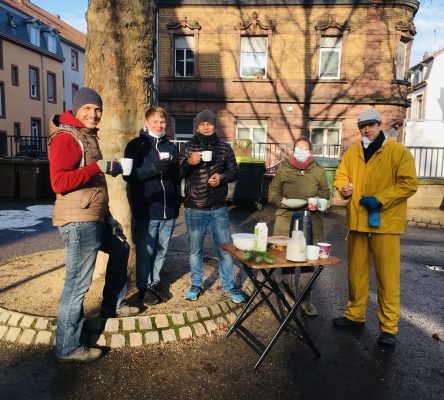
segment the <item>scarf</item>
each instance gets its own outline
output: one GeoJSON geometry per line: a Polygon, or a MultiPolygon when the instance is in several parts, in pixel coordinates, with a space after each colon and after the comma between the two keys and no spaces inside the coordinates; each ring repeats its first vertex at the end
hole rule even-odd
{"type": "Polygon", "coordinates": [[[306,170],[314,161],[314,160],[313,156],[308,157],[304,162],[299,162],[295,159],[293,155],[291,155],[289,159],[289,161],[290,165],[299,170],[306,170]]]}

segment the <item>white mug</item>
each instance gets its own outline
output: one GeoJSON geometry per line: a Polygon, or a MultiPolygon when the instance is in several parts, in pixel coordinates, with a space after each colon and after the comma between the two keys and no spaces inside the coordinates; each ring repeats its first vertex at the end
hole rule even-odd
{"type": "Polygon", "coordinates": [[[159,157],[161,160],[164,159],[169,159],[170,157],[170,153],[168,152],[159,152],[159,157]]]}
{"type": "Polygon", "coordinates": [[[328,200],[322,198],[318,198],[317,201],[317,206],[319,211],[325,211],[327,209],[328,201],[328,200]]]}
{"type": "Polygon", "coordinates": [[[212,159],[212,151],[202,151],[201,153],[202,161],[206,162],[210,162],[212,159]]]}
{"type": "Polygon", "coordinates": [[[310,260],[318,260],[320,251],[320,247],[315,245],[308,245],[307,248],[307,259],[310,260]]]}
{"type": "Polygon", "coordinates": [[[120,161],[122,167],[123,173],[123,175],[127,176],[131,174],[133,163],[133,159],[129,158],[122,158],[118,161],[120,161]]]}

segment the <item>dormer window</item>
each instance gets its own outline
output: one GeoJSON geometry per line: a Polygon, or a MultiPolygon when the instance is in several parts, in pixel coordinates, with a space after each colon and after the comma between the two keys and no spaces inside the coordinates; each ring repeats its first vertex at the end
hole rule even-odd
{"type": "Polygon", "coordinates": [[[48,34],[47,37],[47,41],[48,51],[53,52],[51,53],[56,53],[56,39],[54,35],[48,34]]]}
{"type": "Polygon", "coordinates": [[[40,33],[39,29],[35,26],[31,26],[30,29],[30,40],[32,44],[39,47],[40,45],[40,33]]]}

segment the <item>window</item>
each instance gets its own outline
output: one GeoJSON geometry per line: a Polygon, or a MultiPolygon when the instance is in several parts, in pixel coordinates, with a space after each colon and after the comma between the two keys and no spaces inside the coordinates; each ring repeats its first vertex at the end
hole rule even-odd
{"type": "Polygon", "coordinates": [[[253,157],[257,157],[262,158],[265,156],[265,145],[260,143],[266,143],[267,133],[267,126],[266,121],[256,120],[238,120],[236,128],[236,139],[251,139],[253,146],[253,157]]]}
{"type": "Polygon", "coordinates": [[[13,86],[19,86],[19,70],[17,65],[12,64],[11,67],[11,82],[13,86]]]}
{"type": "Polygon", "coordinates": [[[53,52],[51,53],[56,53],[56,39],[54,35],[48,34],[47,37],[47,41],[48,51],[53,52]]]}
{"type": "Polygon", "coordinates": [[[240,72],[241,77],[254,78],[265,78],[267,71],[267,53],[268,39],[267,37],[251,36],[243,36],[241,39],[241,49],[240,72]]]}
{"type": "Polygon", "coordinates": [[[47,92],[48,102],[52,103],[56,103],[56,74],[52,73],[53,72],[48,72],[47,75],[47,92]]]}
{"type": "Polygon", "coordinates": [[[77,50],[73,49],[71,49],[71,69],[77,71],[79,70],[78,54],[77,50]]]}
{"type": "Polygon", "coordinates": [[[2,130],[0,132],[0,155],[3,156],[7,156],[8,152],[7,151],[7,132],[2,130]]]}
{"type": "Polygon", "coordinates": [[[180,140],[190,140],[194,133],[193,123],[193,119],[189,118],[175,118],[174,125],[174,131],[175,139],[180,140]]]}
{"type": "Polygon", "coordinates": [[[334,158],[340,158],[341,131],[342,123],[333,121],[311,121],[310,137],[313,147],[313,155],[318,156],[334,158]]]}
{"type": "Polygon", "coordinates": [[[0,118],[6,118],[6,114],[5,95],[5,86],[3,81],[0,81],[0,118]]]}
{"type": "Polygon", "coordinates": [[[4,41],[0,40],[0,70],[4,69],[3,68],[3,42],[4,41]]]}
{"type": "Polygon", "coordinates": [[[36,141],[41,137],[41,120],[36,118],[31,118],[31,140],[36,141]]]}
{"type": "Polygon", "coordinates": [[[336,36],[332,37],[328,36],[322,36],[320,43],[320,53],[319,74],[319,78],[324,79],[340,79],[341,48],[342,50],[342,37],[336,36]]]}
{"type": "Polygon", "coordinates": [[[74,97],[78,90],[79,90],[79,86],[76,84],[72,84],[72,102],[74,99],[74,97]]]}
{"type": "Polygon", "coordinates": [[[423,97],[424,96],[420,95],[416,97],[416,120],[422,120],[423,118],[423,97]]]}
{"type": "Polygon", "coordinates": [[[20,122],[14,122],[13,127],[13,131],[14,139],[15,143],[16,143],[20,142],[21,130],[21,126],[20,122]]]}
{"type": "Polygon", "coordinates": [[[32,99],[40,100],[39,74],[39,68],[30,66],[29,69],[29,86],[31,100],[32,99]]]}
{"type": "Polygon", "coordinates": [[[34,26],[31,26],[30,29],[29,34],[30,32],[30,40],[32,44],[36,46],[40,46],[40,32],[38,28],[34,26]]]}
{"type": "Polygon", "coordinates": [[[194,77],[194,36],[185,36],[175,36],[175,77],[194,77]]]}
{"type": "Polygon", "coordinates": [[[406,57],[407,44],[401,40],[398,45],[398,52],[396,70],[396,79],[399,80],[403,80],[405,79],[406,57]]]}

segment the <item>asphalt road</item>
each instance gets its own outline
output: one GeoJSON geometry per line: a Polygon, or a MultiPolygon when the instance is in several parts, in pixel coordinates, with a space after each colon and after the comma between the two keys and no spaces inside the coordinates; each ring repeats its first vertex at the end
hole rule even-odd
{"type": "MultiPolygon", "coordinates": [[[[425,265],[441,265],[444,257],[443,231],[409,227],[402,239],[402,255],[401,288],[402,306],[397,347],[388,350],[380,348],[376,342],[379,333],[376,315],[376,297],[373,279],[371,283],[366,326],[361,329],[338,330],[332,327],[331,320],[343,311],[347,298],[346,263],[339,267],[326,268],[319,278],[314,297],[320,312],[319,317],[305,321],[306,327],[322,353],[321,358],[315,358],[310,349],[289,333],[283,335],[257,372],[252,370],[258,356],[237,336],[217,336],[185,342],[132,349],[113,350],[104,358],[88,366],[55,364],[51,349],[18,346],[0,342],[0,399],[132,399],[136,398],[157,399],[320,399],[373,399],[432,400],[444,398],[444,279],[444,273],[428,269],[425,265]],[[443,340],[432,339],[434,332],[443,340]]],[[[42,217],[39,223],[30,227],[18,227],[17,217],[8,219],[5,225],[5,211],[22,210],[37,203],[0,201],[0,263],[15,256],[63,247],[57,231],[51,226],[49,217],[42,217]]],[[[229,212],[234,231],[250,231],[257,221],[267,221],[271,230],[274,212],[268,207],[258,213],[252,209],[233,207],[229,212]]],[[[325,218],[327,240],[331,242],[336,256],[346,259],[345,234],[343,215],[333,213],[325,218]]],[[[252,322],[252,328],[262,340],[268,337],[276,323],[268,312],[260,311],[252,322]]],[[[171,246],[184,246],[186,240],[184,224],[179,223],[171,246]]],[[[41,208],[40,217],[48,210],[41,208]]],[[[51,203],[38,202],[39,206],[51,203]]]]}

